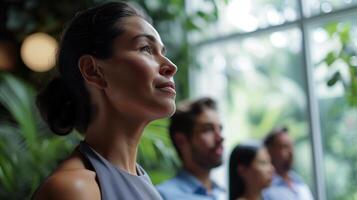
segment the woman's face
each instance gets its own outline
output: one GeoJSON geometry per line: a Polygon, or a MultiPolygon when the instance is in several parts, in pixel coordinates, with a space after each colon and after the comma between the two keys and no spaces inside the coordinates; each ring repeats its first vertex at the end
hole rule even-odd
{"type": "Polygon", "coordinates": [[[271,163],[270,157],[266,149],[262,148],[258,150],[258,151],[255,158],[251,164],[245,171],[245,175],[243,175],[246,183],[247,183],[252,186],[257,187],[261,189],[268,187],[271,183],[274,170],[274,169],[271,163]]]}
{"type": "Polygon", "coordinates": [[[99,60],[98,64],[102,70],[103,76],[106,82],[106,86],[104,91],[110,103],[118,111],[124,114],[151,120],[170,116],[175,110],[175,97],[176,95],[173,77],[177,70],[177,67],[169,59],[165,57],[165,48],[158,33],[150,24],[140,17],[128,17],[121,21],[125,31],[114,40],[113,45],[113,53],[110,59],[99,60]]]}

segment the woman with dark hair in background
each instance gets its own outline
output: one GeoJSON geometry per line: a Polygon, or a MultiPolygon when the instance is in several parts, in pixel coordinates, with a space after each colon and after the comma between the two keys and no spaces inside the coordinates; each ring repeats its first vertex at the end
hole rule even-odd
{"type": "Polygon", "coordinates": [[[259,200],[263,199],[262,194],[262,190],[270,185],[274,169],[271,163],[269,155],[264,146],[256,144],[242,144],[235,147],[232,152],[230,157],[229,166],[229,200],[259,200]]]}
{"type": "Polygon", "coordinates": [[[88,9],[76,15],[65,30],[62,37],[58,57],[59,76],[51,81],[43,92],[38,96],[37,103],[43,117],[53,132],[59,135],[65,135],[75,129],[84,134],[84,139],[67,159],[47,178],[34,195],[34,199],[58,199],[65,200],[74,199],[78,200],[105,199],[161,199],[144,170],[136,163],[137,149],[141,136],[146,125],[154,120],[171,116],[175,110],[175,99],[176,93],[173,78],[177,68],[165,55],[165,48],[157,31],[147,22],[142,14],[126,3],[108,3],[88,9]]]}

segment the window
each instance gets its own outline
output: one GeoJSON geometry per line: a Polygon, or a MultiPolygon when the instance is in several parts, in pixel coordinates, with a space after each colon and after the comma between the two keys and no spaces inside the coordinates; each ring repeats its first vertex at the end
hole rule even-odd
{"type": "Polygon", "coordinates": [[[345,96],[349,93],[345,89],[341,80],[329,88],[326,83],[331,79],[337,71],[341,74],[341,78],[348,82],[350,78],[349,69],[357,66],[356,57],[357,43],[351,39],[357,37],[357,25],[352,19],[357,16],[357,12],[355,16],[331,20],[325,23],[313,24],[309,29],[311,49],[311,60],[313,67],[314,82],[318,101],[324,154],[324,161],[326,185],[326,190],[328,199],[349,199],[357,197],[357,147],[356,149],[357,137],[355,131],[357,127],[357,110],[350,107],[345,96]],[[338,55],[334,58],[330,58],[329,54],[334,55],[338,55]],[[348,61],[351,66],[347,65],[346,61],[348,61]],[[346,32],[350,37],[344,35],[346,32]]]}
{"type": "MultiPolygon", "coordinates": [[[[230,0],[225,3],[222,1],[217,1],[218,13],[220,17],[216,24],[208,28],[209,29],[198,35],[199,39],[203,36],[207,38],[215,37],[218,35],[225,35],[240,32],[249,32],[275,25],[280,25],[289,22],[291,22],[299,18],[298,6],[295,0],[230,0]]],[[[193,0],[190,4],[190,9],[201,8],[205,5],[204,0],[193,0]]],[[[214,8],[205,8],[209,10],[214,8]]]]}
{"type": "Polygon", "coordinates": [[[309,17],[315,15],[323,14],[324,13],[328,13],[343,9],[344,8],[348,8],[352,6],[356,5],[357,1],[355,0],[303,0],[304,6],[304,14],[309,17]]]}
{"type": "MultiPolygon", "coordinates": [[[[336,70],[340,70],[340,77],[348,77],[348,67],[338,57],[339,53],[335,53],[333,63],[328,66],[325,62],[331,62],[331,54],[343,46],[335,34],[346,30],[351,36],[347,42],[351,65],[357,66],[357,42],[351,38],[357,38],[357,24],[353,20],[357,15],[357,1],[351,0],[330,1],[308,0],[231,0],[226,4],[218,4],[220,20],[207,31],[192,35],[193,41],[197,41],[196,49],[197,67],[192,69],[190,75],[191,97],[210,95],[218,100],[225,126],[226,150],[227,158],[234,144],[249,139],[260,139],[274,126],[283,124],[288,126],[295,141],[295,168],[309,185],[317,200],[357,198],[357,150],[356,146],[357,140],[357,110],[349,105],[346,99],[348,95],[342,82],[337,82],[332,86],[327,86],[327,81],[331,82],[336,70]]],[[[204,3],[200,0],[194,0],[191,9],[204,3]]]]}

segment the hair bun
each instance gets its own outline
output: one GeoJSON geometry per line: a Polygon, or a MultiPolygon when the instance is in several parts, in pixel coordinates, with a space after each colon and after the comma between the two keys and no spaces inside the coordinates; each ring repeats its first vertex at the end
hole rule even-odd
{"type": "Polygon", "coordinates": [[[66,135],[70,133],[74,127],[75,123],[76,112],[75,105],[75,100],[73,94],[71,93],[66,85],[59,76],[51,81],[43,91],[39,93],[37,97],[36,104],[40,111],[42,116],[48,124],[50,128],[55,134],[60,135],[66,135]]]}

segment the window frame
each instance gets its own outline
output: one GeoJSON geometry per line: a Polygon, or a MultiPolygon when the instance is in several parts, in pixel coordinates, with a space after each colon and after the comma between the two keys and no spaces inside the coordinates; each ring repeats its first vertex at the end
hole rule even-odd
{"type": "Polygon", "coordinates": [[[357,15],[357,4],[352,4],[351,6],[338,9],[335,9],[328,13],[320,13],[315,15],[307,16],[304,13],[304,0],[297,0],[298,9],[297,9],[299,16],[295,21],[285,22],[282,24],[259,29],[251,32],[239,32],[200,41],[193,45],[195,47],[194,51],[208,45],[222,42],[234,39],[240,41],[250,37],[254,37],[271,33],[278,31],[285,30],[295,27],[301,31],[301,50],[303,61],[303,67],[306,84],[305,88],[306,94],[308,118],[309,134],[311,146],[313,167],[315,196],[317,200],[325,200],[326,198],[325,174],[324,151],[322,140],[321,126],[319,113],[319,105],[314,83],[313,71],[314,67],[310,55],[310,50],[311,48],[309,44],[310,39],[309,36],[309,29],[315,25],[334,20],[337,20],[341,18],[347,18],[348,16],[357,15]]]}

